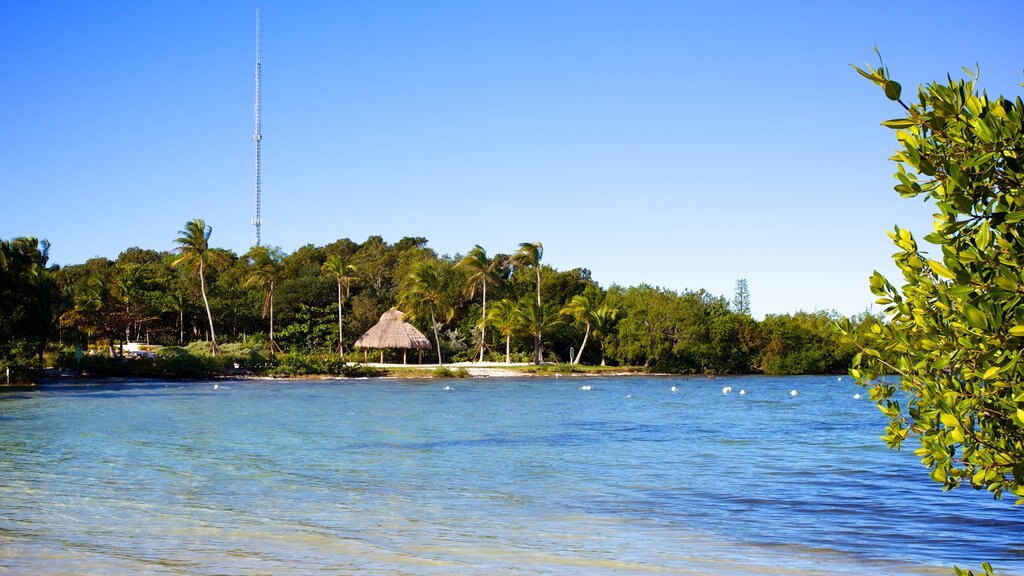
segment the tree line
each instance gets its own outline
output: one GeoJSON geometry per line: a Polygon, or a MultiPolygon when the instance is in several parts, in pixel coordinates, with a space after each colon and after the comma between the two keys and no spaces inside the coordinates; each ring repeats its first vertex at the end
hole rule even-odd
{"type": "MultiPolygon", "coordinates": [[[[480,245],[453,256],[436,254],[422,237],[405,237],[391,245],[376,235],[359,244],[345,238],[323,246],[306,245],[289,254],[275,247],[257,246],[240,255],[210,244],[212,229],[199,219],[188,222],[175,239],[174,251],[128,248],[115,259],[97,258],[64,267],[48,265],[48,243],[29,237],[0,242],[0,366],[39,366],[47,353],[75,350],[119,356],[128,342],[190,349],[216,356],[223,345],[242,346],[270,360],[281,355],[334,355],[349,361],[362,361],[362,352],[352,350],[352,343],[393,306],[433,342],[425,362],[480,361],[628,365],[679,373],[844,373],[857,350],[842,342],[832,326],[840,318],[834,311],[771,315],[760,321],[751,318],[746,280],[739,280],[732,300],[700,290],[679,292],[646,285],[601,287],[584,267],[559,271],[543,263],[543,244],[524,241],[515,252],[490,254],[480,245]]],[[[869,316],[845,319],[864,326],[869,316]]]]}

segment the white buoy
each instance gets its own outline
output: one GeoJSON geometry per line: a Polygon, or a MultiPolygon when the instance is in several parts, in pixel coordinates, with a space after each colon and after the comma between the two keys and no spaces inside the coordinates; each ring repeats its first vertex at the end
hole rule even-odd
{"type": "Polygon", "coordinates": [[[447,386],[447,385],[442,389],[445,391],[450,391],[454,389],[450,386],[447,386]]]}
{"type": "Polygon", "coordinates": [[[854,395],[853,398],[857,400],[861,399],[863,397],[858,393],[854,395]]]}
{"type": "Polygon", "coordinates": [[[580,387],[579,386],[579,390],[584,391],[589,391],[592,389],[591,385],[584,385],[580,387]]]}
{"type": "Polygon", "coordinates": [[[678,390],[676,386],[672,386],[671,388],[671,392],[675,393],[678,390]]]}
{"type": "Polygon", "coordinates": [[[723,387],[722,392],[723,394],[727,394],[733,391],[731,386],[725,386],[727,387],[723,387]]]}
{"type": "Polygon", "coordinates": [[[213,389],[217,390],[219,387],[219,385],[218,384],[214,384],[213,387],[213,389]]]}
{"type": "Polygon", "coordinates": [[[799,393],[796,389],[790,391],[790,396],[795,396],[799,395],[799,393]]]}
{"type": "Polygon", "coordinates": [[[745,389],[741,389],[739,392],[740,395],[746,395],[746,393],[745,389]]]}

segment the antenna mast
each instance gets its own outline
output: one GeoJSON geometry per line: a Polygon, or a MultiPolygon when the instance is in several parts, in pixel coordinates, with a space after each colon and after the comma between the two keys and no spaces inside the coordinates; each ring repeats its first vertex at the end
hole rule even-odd
{"type": "Polygon", "coordinates": [[[255,78],[255,129],[253,137],[255,144],[255,216],[252,221],[255,228],[255,245],[259,246],[261,242],[261,106],[260,99],[261,77],[260,12],[260,7],[256,8],[256,55],[255,78]]]}

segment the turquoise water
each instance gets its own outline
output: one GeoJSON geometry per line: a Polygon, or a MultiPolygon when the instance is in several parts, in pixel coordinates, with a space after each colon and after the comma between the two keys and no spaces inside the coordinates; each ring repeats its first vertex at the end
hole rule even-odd
{"type": "Polygon", "coordinates": [[[359,380],[317,381],[153,382],[60,383],[0,394],[0,573],[27,574],[721,574],[950,574],[952,564],[975,568],[987,559],[1005,574],[1024,574],[1024,510],[967,489],[943,494],[911,452],[889,452],[879,440],[884,419],[868,401],[852,398],[861,388],[835,377],[692,379],[657,377],[563,379],[359,380]]]}

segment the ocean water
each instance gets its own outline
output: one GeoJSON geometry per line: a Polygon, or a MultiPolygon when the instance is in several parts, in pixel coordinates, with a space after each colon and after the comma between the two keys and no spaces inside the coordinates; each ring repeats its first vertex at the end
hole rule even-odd
{"type": "Polygon", "coordinates": [[[1024,574],[1024,509],[968,488],[943,494],[911,452],[889,451],[879,439],[885,421],[849,377],[690,379],[663,377],[593,378],[566,377],[459,380],[373,380],[178,382],[137,381],[54,383],[33,390],[0,392],[0,573],[21,574],[726,574],[952,574],[951,565],[974,568],[988,560],[1003,574],[1024,574]]]}

